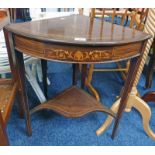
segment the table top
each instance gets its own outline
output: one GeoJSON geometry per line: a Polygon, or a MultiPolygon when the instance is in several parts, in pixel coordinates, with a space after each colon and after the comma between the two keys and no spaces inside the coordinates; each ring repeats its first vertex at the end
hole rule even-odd
{"type": "Polygon", "coordinates": [[[23,23],[10,24],[5,27],[8,31],[12,32],[19,35],[47,42],[58,43],[73,45],[84,46],[104,46],[119,45],[123,44],[144,41],[142,40],[146,40],[151,36],[147,34],[146,33],[125,27],[114,24],[108,23],[109,22],[104,22],[100,19],[93,19],[87,16],[79,15],[69,15],[71,16],[60,17],[56,18],[46,19],[36,21],[32,21],[23,23]]]}

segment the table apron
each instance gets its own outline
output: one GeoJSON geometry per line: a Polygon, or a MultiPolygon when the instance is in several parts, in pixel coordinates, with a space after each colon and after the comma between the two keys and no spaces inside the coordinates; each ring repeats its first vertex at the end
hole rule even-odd
{"type": "Polygon", "coordinates": [[[19,35],[14,35],[14,39],[15,49],[25,54],[44,59],[57,61],[61,61],[69,63],[101,63],[114,62],[123,60],[128,59],[139,56],[141,51],[140,50],[142,44],[141,42],[133,43],[123,45],[104,47],[85,47],[81,46],[61,45],[63,44],[59,45],[39,41],[24,37],[18,36],[19,35]]]}

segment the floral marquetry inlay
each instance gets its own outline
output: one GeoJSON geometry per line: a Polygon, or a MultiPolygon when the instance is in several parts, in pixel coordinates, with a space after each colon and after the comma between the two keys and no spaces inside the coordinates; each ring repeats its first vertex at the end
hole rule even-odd
{"type": "Polygon", "coordinates": [[[55,49],[51,49],[47,51],[44,52],[49,56],[47,57],[49,57],[53,59],[66,60],[76,61],[80,62],[85,61],[96,61],[110,59],[112,56],[112,50],[99,50],[83,51],[78,50],[76,51],[63,50],[55,49]]]}
{"type": "Polygon", "coordinates": [[[99,47],[90,46],[92,47],[83,46],[85,47],[80,46],[60,45],[51,44],[29,39],[23,37],[15,36],[15,47],[18,51],[22,51],[23,53],[42,58],[56,60],[61,61],[78,62],[83,63],[81,62],[95,63],[99,63],[105,61],[115,62],[117,60],[122,60],[126,58],[131,58],[138,55],[139,54],[139,50],[141,46],[141,43],[135,43],[117,46],[99,47]]]}

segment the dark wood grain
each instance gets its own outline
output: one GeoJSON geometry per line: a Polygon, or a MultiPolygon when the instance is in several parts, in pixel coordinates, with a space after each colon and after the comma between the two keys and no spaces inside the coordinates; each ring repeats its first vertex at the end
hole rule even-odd
{"type": "Polygon", "coordinates": [[[47,77],[47,60],[45,60],[41,59],[42,72],[43,76],[43,84],[45,97],[48,98],[48,90],[47,77]]]}
{"type": "Polygon", "coordinates": [[[37,57],[48,60],[54,60],[63,62],[78,63],[103,63],[119,61],[135,57],[139,55],[140,55],[139,50],[141,44],[140,42],[134,43],[130,43],[123,45],[105,47],[103,44],[103,47],[90,47],[84,46],[86,47],[74,46],[61,45],[50,44],[45,42],[37,41],[36,40],[23,37],[16,35],[14,36],[15,44],[15,49],[24,53],[32,56],[37,57]]]}
{"type": "Polygon", "coordinates": [[[116,119],[114,125],[111,137],[112,137],[113,140],[116,134],[116,132],[118,128],[120,120],[122,116],[124,110],[126,106],[127,101],[129,94],[130,93],[132,88],[138,71],[143,55],[144,49],[145,49],[146,41],[144,43],[143,41],[140,49],[139,49],[141,52],[141,56],[131,59],[129,70],[128,75],[127,73],[127,77],[124,88],[122,90],[120,103],[119,108],[118,110],[116,119]]]}
{"type": "Polygon", "coordinates": [[[77,78],[78,74],[78,69],[79,65],[77,64],[73,64],[72,67],[73,71],[72,78],[72,85],[76,85],[77,84],[77,80],[78,76],[77,78]]]}
{"type": "Polygon", "coordinates": [[[26,127],[28,135],[31,136],[32,134],[31,124],[30,119],[29,108],[27,95],[25,83],[25,71],[24,64],[23,53],[21,53],[16,50],[14,50],[16,58],[17,67],[17,71],[19,83],[21,89],[20,90],[22,97],[24,109],[26,121],[26,127]]]}
{"type": "Polygon", "coordinates": [[[84,89],[87,75],[87,64],[83,64],[82,67],[81,75],[82,73],[81,78],[81,88],[84,89]]]}
{"type": "Polygon", "coordinates": [[[98,19],[94,19],[92,23],[92,21],[90,17],[79,15],[70,15],[72,16],[54,18],[28,22],[17,24],[12,24],[5,27],[7,30],[20,35],[31,38],[39,40],[44,42],[47,41],[51,43],[65,44],[70,45],[78,46],[82,45],[87,46],[85,45],[92,46],[105,46],[118,45],[128,43],[132,43],[142,41],[148,38],[148,37],[149,36],[144,33],[127,27],[123,28],[122,26],[117,25],[106,22],[104,22],[103,27],[103,34],[104,34],[102,38],[100,36],[101,22],[102,21],[98,19]],[[89,27],[92,27],[91,32],[89,31],[89,27]],[[88,34],[91,33],[91,35],[88,34]]]}
{"type": "Polygon", "coordinates": [[[145,102],[155,102],[155,91],[150,91],[146,93],[141,97],[145,102]]]}
{"type": "Polygon", "coordinates": [[[50,100],[37,106],[31,110],[31,114],[44,109],[49,109],[54,111],[66,117],[76,118],[81,117],[91,112],[99,111],[100,112],[104,112],[109,114],[113,117],[115,117],[115,114],[110,110],[106,107],[101,104],[101,103],[97,101],[91,96],[87,93],[81,89],[80,89],[75,86],[72,87],[67,89],[63,92],[58,95],[52,100],[50,100]]]}
{"type": "Polygon", "coordinates": [[[28,104],[27,99],[27,94],[25,90],[25,75],[24,64],[23,57],[22,53],[19,52],[14,49],[14,45],[12,33],[10,33],[4,29],[5,38],[7,47],[8,57],[9,55],[9,60],[11,68],[11,70],[13,77],[13,81],[16,82],[17,80],[18,84],[18,92],[20,96],[18,99],[19,103],[20,110],[23,110],[26,118],[26,124],[27,130],[28,135],[31,135],[32,131],[31,132],[30,120],[28,104]]]}

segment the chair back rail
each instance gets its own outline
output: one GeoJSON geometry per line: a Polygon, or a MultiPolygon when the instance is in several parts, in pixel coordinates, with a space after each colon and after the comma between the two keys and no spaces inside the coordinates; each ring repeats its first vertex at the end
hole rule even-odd
{"type": "Polygon", "coordinates": [[[109,21],[113,24],[115,24],[115,20],[118,16],[121,20],[119,24],[123,26],[126,26],[127,22],[130,20],[129,28],[130,26],[130,28],[134,28],[140,30],[138,29],[142,30],[142,24],[144,29],[144,23],[145,23],[148,12],[148,9],[141,9],[141,11],[138,10],[140,9],[128,9],[130,8],[118,9],[117,8],[111,9],[113,8],[108,9],[102,8],[103,9],[92,8],[90,12],[90,16],[94,18],[96,17],[100,17],[104,19],[107,17],[111,17],[111,21],[109,21]]]}
{"type": "MultiPolygon", "coordinates": [[[[91,22],[93,22],[93,19],[96,18],[100,17],[101,23],[100,34],[100,38],[102,38],[104,34],[103,33],[104,21],[107,21],[112,23],[111,29],[114,29],[115,24],[118,24],[125,27],[126,26],[130,27],[131,28],[139,30],[143,30],[147,16],[148,12],[148,9],[139,9],[135,8],[135,9],[126,8],[122,9],[116,8],[108,8],[110,9],[104,8],[93,8],[91,9],[90,10],[90,17],[92,17],[90,21],[91,22]],[[116,23],[117,21],[119,18],[119,23],[116,23]]],[[[99,72],[103,72],[107,71],[114,72],[120,72],[124,81],[126,80],[126,75],[127,75],[130,63],[130,60],[128,60],[124,68],[121,63],[117,62],[116,64],[118,68],[94,68],[94,65],[90,65],[90,66],[87,79],[86,82],[94,96],[95,96],[98,101],[99,99],[99,94],[91,84],[92,76],[94,71],[99,72]]],[[[92,26],[90,27],[89,28],[89,32],[92,32],[91,30],[93,29],[93,24],[89,24],[92,26]]],[[[90,39],[92,34],[90,33],[89,33],[90,39]]],[[[79,8],[79,12],[81,11],[79,8]]],[[[113,37],[111,34],[111,38],[113,37]]],[[[84,12],[83,9],[82,11],[84,12]]]]}

